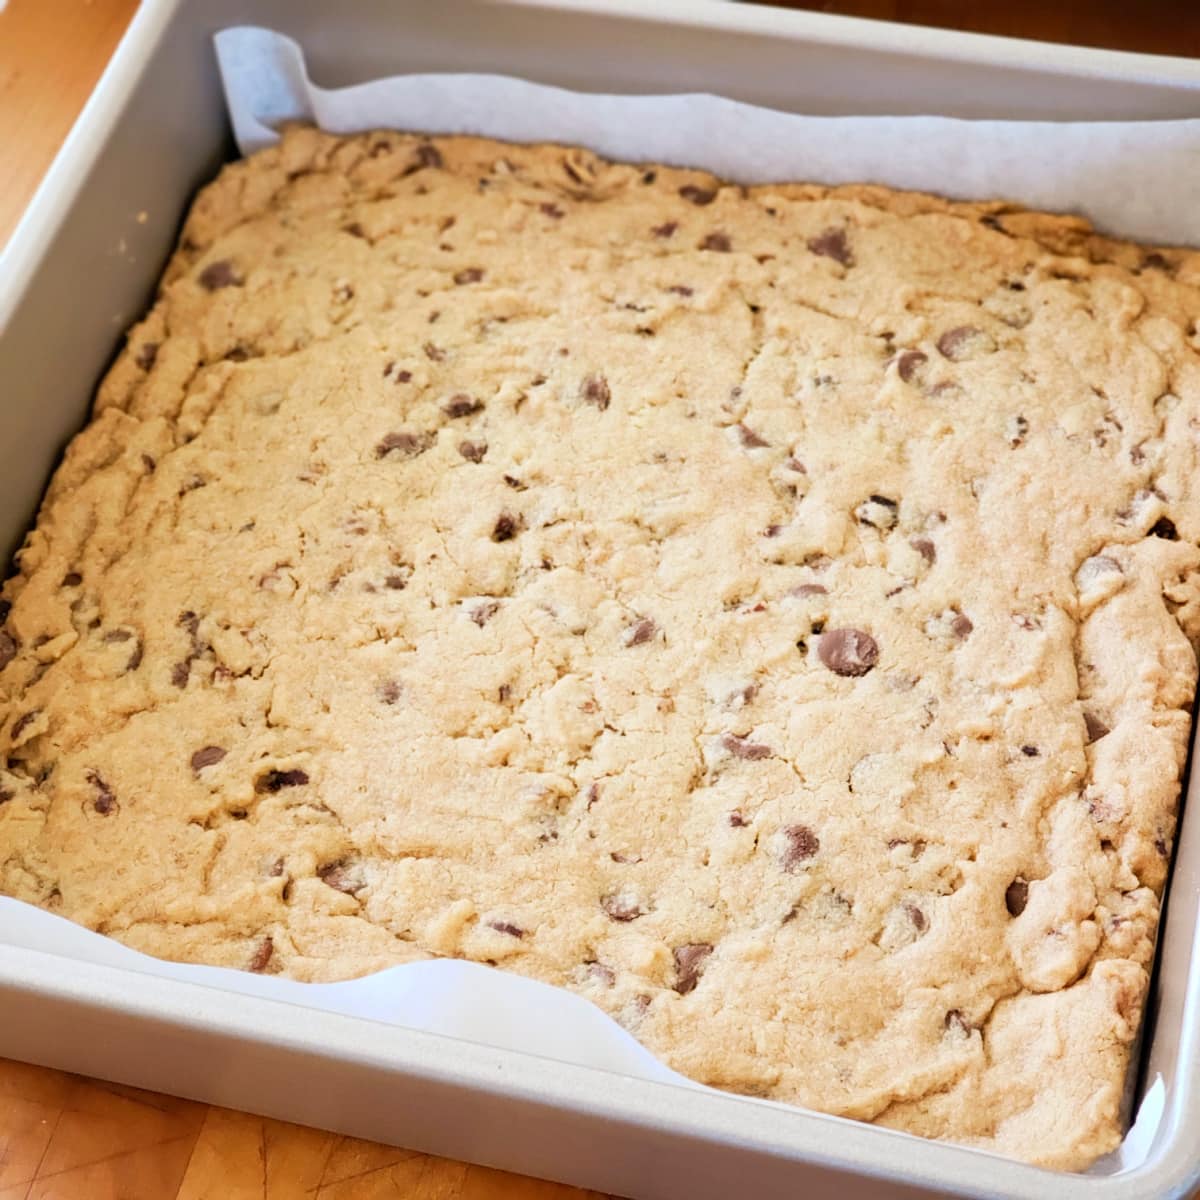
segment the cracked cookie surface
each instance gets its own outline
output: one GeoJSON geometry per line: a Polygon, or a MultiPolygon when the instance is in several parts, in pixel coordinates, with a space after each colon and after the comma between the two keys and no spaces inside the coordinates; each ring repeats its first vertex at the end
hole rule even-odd
{"type": "Polygon", "coordinates": [[[577,150],[384,133],[341,139],[295,128],[278,147],[231,166],[196,201],[155,303],[100,388],[93,422],[69,447],[0,605],[0,889],[155,955],[324,981],[434,955],[464,956],[570,988],[595,1001],[672,1067],[710,1084],[1066,1167],[1081,1167],[1119,1142],[1123,1081],[1144,998],[1190,726],[1200,608],[1200,255],[1101,239],[1079,220],[864,187],[726,186],[699,172],[609,164],[577,150]]]}

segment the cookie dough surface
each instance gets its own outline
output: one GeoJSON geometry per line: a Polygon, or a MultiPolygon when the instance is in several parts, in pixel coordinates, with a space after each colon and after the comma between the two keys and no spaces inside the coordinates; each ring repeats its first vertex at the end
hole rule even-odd
{"type": "Polygon", "coordinates": [[[1147,985],[1196,684],[1200,554],[1200,254],[1142,249],[1096,237],[1081,221],[865,187],[723,186],[703,173],[609,164],[576,150],[383,133],[343,139],[292,129],[278,147],[231,166],[197,199],[156,301],[101,387],[92,424],[71,444],[0,602],[0,889],[155,955],[318,980],[343,979],[433,955],[467,957],[572,989],[595,1001],[673,1068],[711,1084],[1066,1167],[1081,1167],[1119,1142],[1123,1080],[1147,985]]]}

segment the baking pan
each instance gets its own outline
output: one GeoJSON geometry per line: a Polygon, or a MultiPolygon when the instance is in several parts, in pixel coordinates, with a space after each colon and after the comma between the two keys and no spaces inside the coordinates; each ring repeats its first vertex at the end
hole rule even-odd
{"type": "MultiPolygon", "coordinates": [[[[85,418],[90,398],[124,331],[145,309],[191,194],[233,153],[211,45],[212,32],[246,21],[279,29],[304,43],[315,78],[327,87],[403,71],[489,70],[585,90],[640,92],[709,91],[789,111],[1056,119],[1148,119],[1200,116],[1200,63],[1021,43],[700,0],[646,4],[630,0],[441,0],[343,0],[333,9],[317,0],[146,0],[0,262],[0,555],[19,545],[58,453],[85,418]]],[[[83,962],[0,933],[0,1054],[650,1200],[678,1196],[970,1196],[1124,1200],[1185,1195],[1200,1177],[1200,1144],[1188,1131],[1200,1124],[1200,955],[1196,954],[1200,821],[1181,823],[1139,1092],[1162,1106],[1139,1165],[1118,1174],[1065,1175],[844,1120],[703,1089],[682,1087],[262,997],[232,995],[214,986],[154,977],[120,962],[83,962]]]]}

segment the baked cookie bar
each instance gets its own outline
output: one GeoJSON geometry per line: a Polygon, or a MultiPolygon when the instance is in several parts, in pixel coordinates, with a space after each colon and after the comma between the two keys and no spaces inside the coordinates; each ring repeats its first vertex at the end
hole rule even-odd
{"type": "Polygon", "coordinates": [[[728,186],[700,172],[607,163],[581,150],[380,133],[341,139],[299,127],[273,148],[230,166],[196,200],[155,302],[100,387],[92,423],[70,444],[0,602],[0,889],[154,955],[315,980],[343,979],[429,956],[468,957],[586,995],[675,1069],[710,1084],[1065,1167],[1082,1167],[1120,1141],[1123,1082],[1145,995],[1189,735],[1200,621],[1200,255],[1100,238],[1082,220],[867,187],[728,186]]]}

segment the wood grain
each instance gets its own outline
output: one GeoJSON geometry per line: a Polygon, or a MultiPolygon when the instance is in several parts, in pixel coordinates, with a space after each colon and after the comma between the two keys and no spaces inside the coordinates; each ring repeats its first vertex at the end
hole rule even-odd
{"type": "MultiPolygon", "coordinates": [[[[601,1195],[54,1071],[0,1060],[0,1200],[292,1200],[373,1200],[400,1196],[423,1200],[603,1200],[601,1195]]],[[[135,10],[137,0],[12,0],[0,15],[0,237],[2,247],[135,10]]],[[[1089,5],[1050,5],[1041,0],[1010,0],[1004,5],[975,5],[956,0],[836,0],[790,6],[1019,36],[1181,54],[1200,54],[1200,6],[1167,0],[1095,0],[1089,5]]]]}

